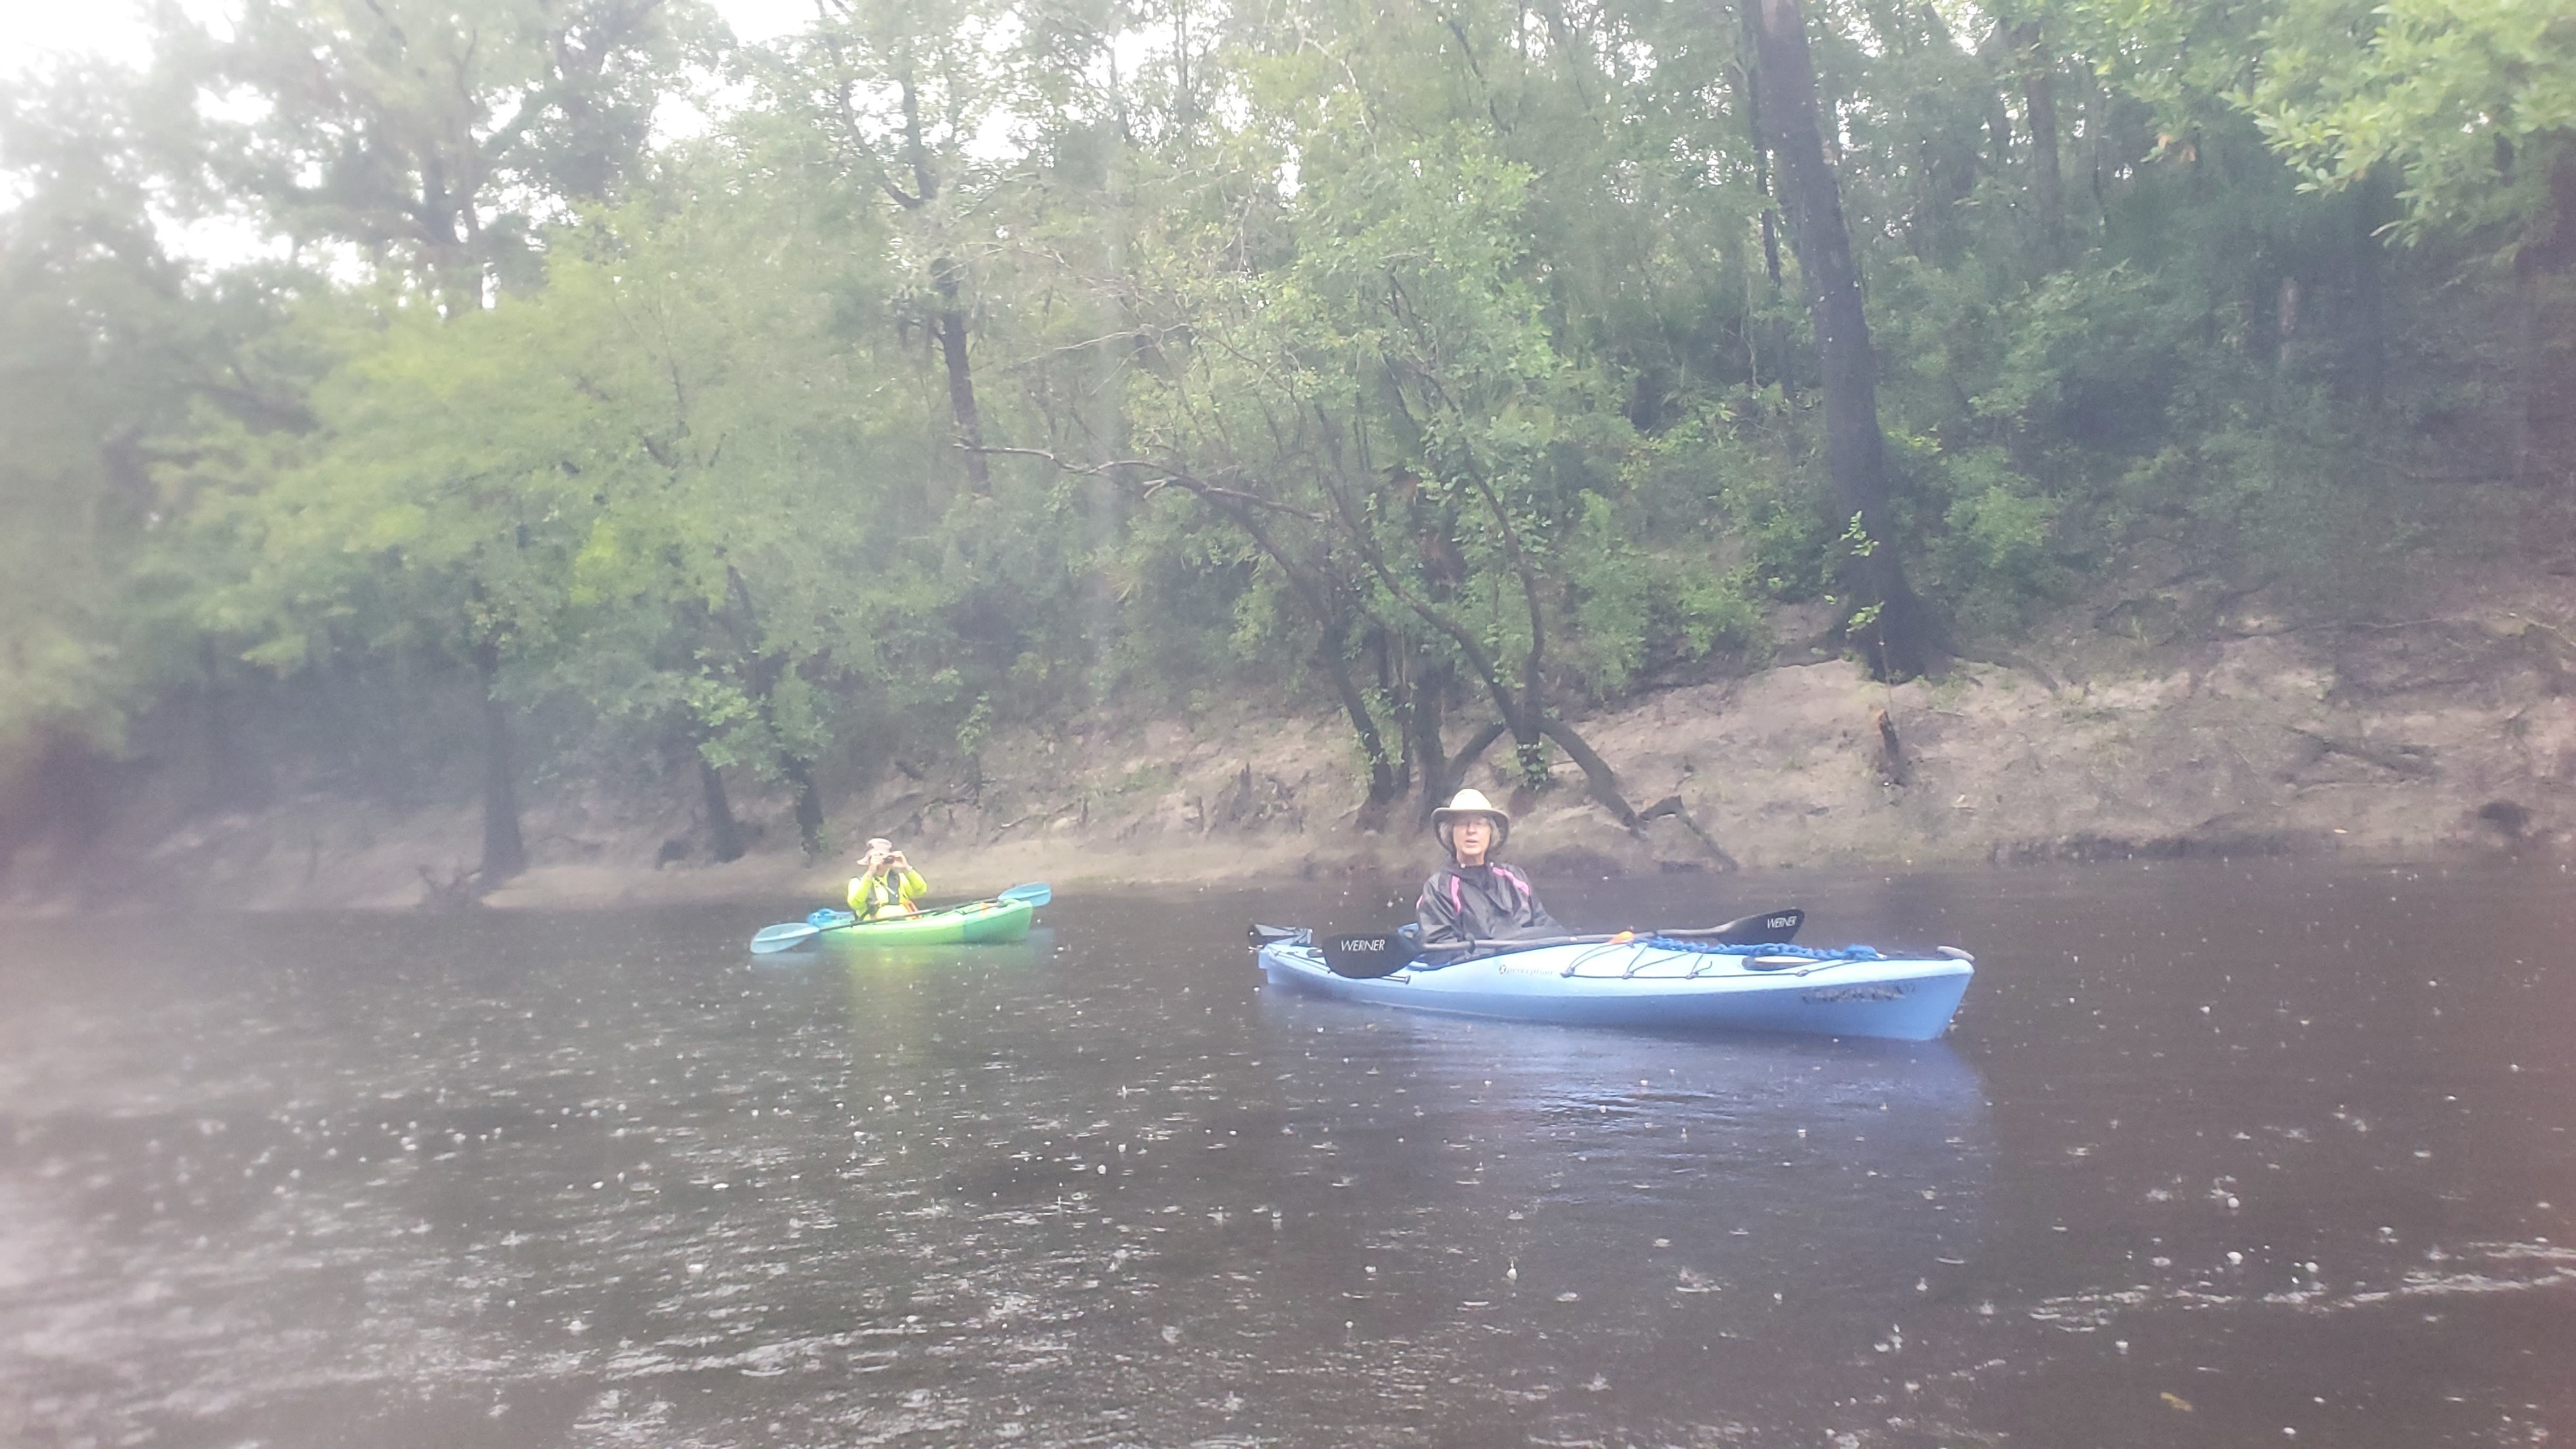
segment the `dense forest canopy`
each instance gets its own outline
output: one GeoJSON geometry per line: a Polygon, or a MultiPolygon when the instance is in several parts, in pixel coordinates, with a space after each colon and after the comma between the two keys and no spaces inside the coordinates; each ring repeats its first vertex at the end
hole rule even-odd
{"type": "Polygon", "coordinates": [[[780,791],[819,851],[832,787],[886,769],[976,771],[990,732],[1128,701],[1183,710],[1225,691],[1344,718],[1372,811],[1430,799],[1505,743],[1534,786],[1567,758],[1616,816],[1635,814],[1577,724],[1586,708],[1711,660],[1760,659],[1776,605],[1826,606],[1852,654],[1886,677],[1994,654],[2124,560],[2167,559],[2329,610],[2364,611],[2397,552],[2484,526],[2563,550],[2576,457],[2576,14],[2554,0],[2019,0],[1999,6],[1861,0],[825,0],[801,33],[746,47],[698,0],[247,0],[208,25],[161,8],[149,65],[68,64],[10,81],[0,134],[0,771],[24,777],[130,753],[140,722],[186,714],[218,763],[207,788],[249,802],[282,782],[424,799],[477,772],[491,880],[522,867],[521,787],[605,775],[701,794],[716,855],[741,852],[727,788],[780,791]],[[274,240],[255,261],[210,265],[170,241],[211,218],[274,240]]]}

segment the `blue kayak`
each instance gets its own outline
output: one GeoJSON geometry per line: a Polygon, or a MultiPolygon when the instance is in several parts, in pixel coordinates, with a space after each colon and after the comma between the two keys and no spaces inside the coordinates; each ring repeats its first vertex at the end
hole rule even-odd
{"type": "Polygon", "coordinates": [[[1347,1000],[1474,1016],[1587,1025],[1787,1032],[1923,1041],[1944,1034],[1973,974],[1973,960],[1953,947],[1929,957],[1885,957],[1863,946],[1828,952],[1780,945],[1731,949],[1648,938],[1593,944],[1550,945],[1489,955],[1431,969],[1416,966],[1367,979],[1336,975],[1309,941],[1293,937],[1260,945],[1258,962],[1272,984],[1347,1000]]]}

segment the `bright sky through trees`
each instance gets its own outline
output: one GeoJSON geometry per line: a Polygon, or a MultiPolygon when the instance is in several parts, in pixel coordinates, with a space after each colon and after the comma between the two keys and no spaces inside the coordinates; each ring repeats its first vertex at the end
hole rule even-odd
{"type": "MultiPolygon", "coordinates": [[[[91,53],[121,62],[138,63],[145,57],[147,30],[141,4],[118,0],[96,5],[52,3],[48,0],[0,0],[0,84],[55,55],[91,53]]],[[[812,23],[815,12],[812,0],[713,0],[713,5],[739,39],[752,44],[768,41],[812,23]]],[[[228,8],[218,0],[183,0],[182,9],[196,16],[219,14],[228,8]]]]}

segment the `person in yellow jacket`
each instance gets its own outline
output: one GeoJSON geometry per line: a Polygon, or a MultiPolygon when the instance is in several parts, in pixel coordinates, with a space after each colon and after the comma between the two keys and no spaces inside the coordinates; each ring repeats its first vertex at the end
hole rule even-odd
{"type": "Polygon", "coordinates": [[[928,891],[923,877],[908,864],[904,854],[884,838],[873,838],[866,842],[866,853],[856,862],[863,872],[849,882],[847,897],[849,908],[861,922],[915,914],[917,909],[915,902],[928,891]]]}

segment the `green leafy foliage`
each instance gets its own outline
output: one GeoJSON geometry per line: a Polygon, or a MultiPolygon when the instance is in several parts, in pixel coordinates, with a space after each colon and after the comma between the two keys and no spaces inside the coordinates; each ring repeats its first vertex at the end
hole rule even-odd
{"type": "Polygon", "coordinates": [[[2498,237],[2509,246],[2546,240],[2568,224],[2576,199],[2553,196],[2554,175],[2576,145],[2576,14],[2554,0],[2306,0],[2283,7],[2268,29],[2261,67],[2243,94],[2272,144],[2293,160],[2307,188],[2333,190],[2351,187],[2383,167],[2400,176],[2405,209],[2395,229],[2409,240],[2443,233],[2498,237]]]}
{"type": "Polygon", "coordinates": [[[2428,536],[2418,472],[2464,487],[2549,476],[2546,387],[2567,328],[2539,280],[2576,241],[2570,21],[2539,0],[2059,0],[1989,12],[1811,4],[1808,35],[1876,343],[1894,506],[1864,535],[1828,501],[1818,360],[1738,16],[1631,0],[1537,8],[1501,0],[1195,0],[1187,7],[849,0],[773,46],[729,49],[705,11],[679,4],[260,0],[220,34],[165,12],[150,75],[80,74],[13,90],[0,137],[0,675],[0,743],[78,739],[103,752],[178,694],[327,676],[356,691],[465,673],[540,729],[538,776],[629,764],[697,789],[699,763],[794,794],[809,843],[822,842],[821,794],[910,760],[968,766],[1000,729],[1113,708],[1194,708],[1228,692],[1343,713],[1377,806],[1449,769],[1457,738],[1497,719],[1535,781],[1576,709],[1761,651],[1772,606],[1833,596],[1855,552],[1900,554],[1961,643],[2013,639],[2142,550],[2331,609],[2367,610],[2405,544],[2428,536]],[[165,249],[166,227],[218,217],[265,232],[299,262],[192,267],[165,249]],[[711,120],[702,135],[655,134],[648,118],[686,99],[711,120]]]}

